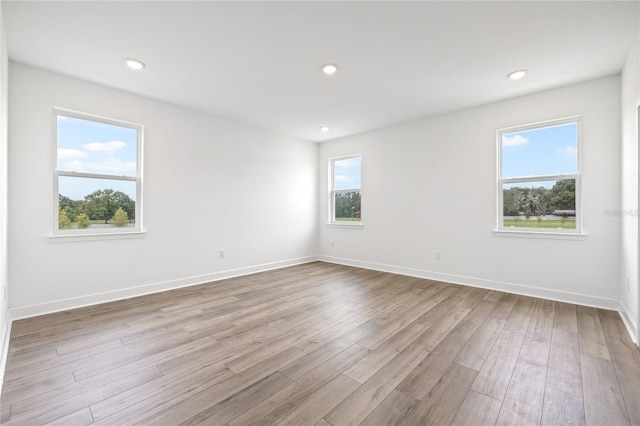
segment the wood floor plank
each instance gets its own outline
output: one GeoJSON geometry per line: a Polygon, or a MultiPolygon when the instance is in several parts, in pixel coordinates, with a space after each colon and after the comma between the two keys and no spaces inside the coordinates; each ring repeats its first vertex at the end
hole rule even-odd
{"type": "Polygon", "coordinates": [[[482,299],[432,352],[421,362],[409,374],[398,386],[399,390],[417,399],[422,400],[440,380],[457,356],[486,318],[496,304],[482,299]]]}
{"type": "Polygon", "coordinates": [[[587,354],[607,360],[611,360],[604,334],[599,317],[597,308],[578,306],[577,309],[578,331],[580,346],[580,353],[587,354]]]}
{"type": "Polygon", "coordinates": [[[362,384],[376,373],[390,361],[418,338],[427,328],[420,324],[411,324],[403,329],[375,350],[371,352],[346,371],[343,374],[362,384]]]}
{"type": "MultiPolygon", "coordinates": [[[[456,287],[445,287],[423,303],[417,305],[404,315],[388,323],[377,330],[376,333],[359,342],[370,349],[375,349],[399,331],[414,322],[429,326],[432,324],[431,320],[421,320],[427,311],[428,312],[436,306],[440,307],[441,302],[449,295],[456,291],[456,287]]],[[[454,299],[454,303],[460,301],[454,299]]],[[[439,318],[441,316],[435,315],[439,318]]]]}
{"type": "Polygon", "coordinates": [[[493,318],[506,321],[510,316],[518,300],[519,296],[514,294],[507,293],[503,293],[501,298],[495,306],[493,310],[490,315],[493,318]]]}
{"type": "MultiPolygon", "coordinates": [[[[141,371],[134,375],[128,376],[102,386],[88,386],[84,392],[79,392],[72,399],[66,396],[67,391],[61,392],[51,391],[11,405],[11,420],[6,424],[45,424],[59,419],[91,405],[104,399],[159,377],[161,373],[154,366],[141,371]]],[[[81,385],[76,383],[68,386],[81,385]]]]}
{"type": "Polygon", "coordinates": [[[547,386],[560,391],[566,393],[582,398],[583,394],[582,374],[579,347],[579,339],[577,333],[560,328],[554,328],[552,332],[552,340],[551,344],[547,375],[547,386]]]}
{"type": "Polygon", "coordinates": [[[306,338],[330,327],[334,323],[328,322],[320,322],[304,329],[296,331],[272,342],[267,343],[255,350],[251,352],[226,363],[226,366],[236,373],[241,372],[278,353],[286,349],[295,345],[306,338]]]}
{"type": "Polygon", "coordinates": [[[640,355],[617,312],[322,262],[310,263],[16,321],[11,331],[5,377],[0,398],[0,424],[120,425],[217,424],[229,426],[284,424],[330,426],[345,424],[382,425],[466,425],[513,424],[640,425],[640,355]]]}
{"type": "Polygon", "coordinates": [[[455,362],[466,367],[479,371],[493,347],[504,326],[507,321],[495,319],[491,317],[486,319],[480,327],[474,334],[458,355],[455,362]]]}
{"type": "Polygon", "coordinates": [[[605,338],[606,342],[610,345],[615,344],[625,346],[633,349],[637,349],[637,346],[632,342],[624,324],[617,312],[608,310],[598,309],[598,314],[605,338]]]}
{"type": "Polygon", "coordinates": [[[614,343],[608,346],[612,359],[613,364],[626,408],[630,422],[640,423],[640,367],[640,349],[614,343]]]}
{"type": "Polygon", "coordinates": [[[486,395],[470,390],[467,394],[465,398],[451,423],[452,426],[466,426],[470,425],[483,426],[491,426],[495,425],[501,406],[501,401],[496,400],[486,395]]]}
{"type": "Polygon", "coordinates": [[[586,425],[584,405],[584,400],[580,397],[547,387],[545,391],[543,410],[541,425],[546,426],[582,426],[586,425]]]}
{"type": "Polygon", "coordinates": [[[203,410],[184,421],[179,425],[218,424],[224,424],[241,414],[249,408],[266,399],[268,395],[279,391],[292,381],[278,371],[262,379],[261,379],[224,400],[203,410]]]}
{"type": "Polygon", "coordinates": [[[539,318],[533,317],[530,326],[529,332],[525,335],[519,358],[519,360],[544,366],[548,365],[550,351],[551,347],[552,329],[552,320],[547,318],[539,318]]]}
{"type": "Polygon", "coordinates": [[[408,424],[425,425],[445,425],[451,423],[467,394],[478,373],[477,371],[454,363],[445,373],[439,383],[432,389],[419,406],[411,415],[408,420],[408,424]]]}
{"type": "Polygon", "coordinates": [[[362,422],[393,390],[426,356],[428,352],[424,346],[414,343],[408,347],[366,382],[360,386],[343,401],[329,414],[324,419],[334,425],[356,425],[362,422]]]}
{"type": "Polygon", "coordinates": [[[367,315],[355,315],[351,318],[348,318],[325,330],[312,336],[304,341],[297,344],[296,347],[305,352],[310,353],[321,347],[332,340],[340,338],[345,335],[350,333],[357,329],[361,329],[357,333],[363,331],[360,327],[366,328],[367,332],[360,336],[359,340],[371,334],[381,326],[369,321],[367,315]]]}
{"type": "Polygon", "coordinates": [[[463,303],[459,303],[450,310],[448,314],[444,316],[434,324],[430,325],[428,328],[417,341],[431,351],[458,325],[471,310],[463,303]]]}
{"type": "Polygon", "coordinates": [[[87,426],[93,423],[93,418],[90,409],[87,407],[56,420],[45,425],[49,426],[87,426]]]}
{"type": "Polygon", "coordinates": [[[361,424],[361,426],[395,425],[397,426],[409,424],[409,419],[420,403],[420,401],[394,389],[385,399],[361,424]]]}
{"type": "Polygon", "coordinates": [[[278,423],[280,419],[286,416],[294,409],[322,387],[328,383],[368,353],[368,349],[358,344],[354,343],[320,365],[310,371],[279,391],[274,393],[260,403],[251,408],[228,423],[233,426],[244,425],[268,425],[278,423]]]}
{"type": "Polygon", "coordinates": [[[44,393],[50,392],[65,386],[75,383],[75,379],[72,373],[66,373],[59,376],[44,381],[39,383],[35,383],[30,385],[17,388],[8,387],[3,390],[2,399],[2,404],[11,404],[31,398],[44,393]]]}
{"type": "MultiPolygon", "coordinates": [[[[152,416],[148,416],[149,412],[147,409],[143,414],[146,418],[139,420],[140,424],[152,425],[163,424],[178,424],[187,420],[195,413],[204,407],[208,407],[221,402],[254,383],[271,375],[290,362],[301,357],[304,353],[293,347],[274,355],[260,363],[213,386],[209,386],[199,392],[186,397],[182,395],[175,400],[166,402],[162,411],[156,409],[152,416]]],[[[114,420],[111,415],[105,419],[105,425],[114,420]]],[[[139,405],[135,405],[129,408],[136,410],[139,405]]]]}
{"type": "Polygon", "coordinates": [[[575,305],[561,302],[554,302],[554,328],[559,328],[571,332],[578,333],[577,314],[576,307],[575,305]]]}
{"type": "Polygon", "coordinates": [[[226,380],[235,374],[224,366],[214,365],[201,368],[195,368],[190,371],[179,371],[161,377],[110,397],[91,405],[91,409],[95,422],[122,412],[129,408],[141,403],[145,406],[169,399],[176,395],[188,395],[226,380]]]}
{"type": "Polygon", "coordinates": [[[612,362],[598,357],[582,353],[581,358],[585,413],[586,422],[590,425],[609,425],[630,424],[626,414],[626,409],[612,362]]]}
{"type": "Polygon", "coordinates": [[[507,320],[505,326],[506,330],[512,331],[524,334],[527,330],[532,316],[535,303],[535,299],[525,296],[519,296],[513,310],[507,320]]]}
{"type": "Polygon", "coordinates": [[[278,424],[285,426],[287,425],[296,426],[316,423],[322,419],[326,413],[330,412],[333,408],[355,391],[360,384],[343,375],[339,375],[320,389],[314,393],[307,399],[284,417],[278,420],[278,424]]]}
{"type": "Polygon", "coordinates": [[[545,386],[546,367],[540,365],[531,363],[524,361],[518,361],[516,365],[511,379],[497,420],[496,425],[533,425],[540,424],[542,416],[545,386]]]}
{"type": "MultiPolygon", "coordinates": [[[[282,369],[281,372],[293,380],[296,380],[334,356],[363,338],[379,327],[376,324],[367,322],[357,327],[335,339],[332,340],[282,369]]],[[[367,348],[366,353],[370,352],[367,348]]]]}
{"type": "Polygon", "coordinates": [[[480,370],[478,375],[472,387],[472,389],[498,400],[503,401],[508,386],[524,339],[524,335],[518,332],[503,329],[494,346],[480,370]]]}

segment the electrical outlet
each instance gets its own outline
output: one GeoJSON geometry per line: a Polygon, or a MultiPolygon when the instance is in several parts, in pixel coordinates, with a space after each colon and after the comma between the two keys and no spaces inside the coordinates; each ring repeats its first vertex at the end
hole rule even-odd
{"type": "Polygon", "coordinates": [[[219,257],[220,259],[224,259],[225,258],[225,254],[224,250],[219,250],[219,257]]]}
{"type": "Polygon", "coordinates": [[[435,260],[441,260],[442,258],[442,253],[440,252],[435,252],[435,257],[434,255],[435,260]]]}
{"type": "Polygon", "coordinates": [[[331,247],[335,247],[335,241],[331,241],[330,245],[331,243],[331,247]]]}

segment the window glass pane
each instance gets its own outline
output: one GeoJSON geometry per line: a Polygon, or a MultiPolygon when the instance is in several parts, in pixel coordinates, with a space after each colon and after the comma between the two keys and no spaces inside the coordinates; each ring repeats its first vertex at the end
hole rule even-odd
{"type": "Polygon", "coordinates": [[[57,170],[88,173],[109,174],[120,176],[137,176],[137,130],[129,128],[93,121],[58,115],[57,120],[57,170]]]}
{"type": "Polygon", "coordinates": [[[334,194],[335,218],[336,221],[361,221],[361,195],[360,191],[351,191],[347,192],[338,192],[334,194]]]}
{"type": "Polygon", "coordinates": [[[333,182],[335,190],[352,189],[361,189],[361,156],[336,160],[334,162],[334,177],[333,182]]]}
{"type": "Polygon", "coordinates": [[[136,182],[116,180],[60,176],[59,181],[59,216],[58,229],[80,229],[89,228],[93,229],[114,228],[124,228],[135,227],[136,182]]]}
{"type": "Polygon", "coordinates": [[[577,173],[578,169],[577,152],[578,126],[576,122],[566,124],[502,134],[502,174],[503,178],[547,175],[570,174],[577,173]]]}
{"type": "Polygon", "coordinates": [[[564,179],[566,180],[511,183],[503,185],[503,227],[551,228],[576,229],[576,194],[575,179],[564,179]]]}

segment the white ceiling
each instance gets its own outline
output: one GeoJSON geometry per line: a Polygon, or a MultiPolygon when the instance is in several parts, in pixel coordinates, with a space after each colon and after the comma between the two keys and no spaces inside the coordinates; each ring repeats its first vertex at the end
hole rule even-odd
{"type": "Polygon", "coordinates": [[[469,2],[399,1],[290,1],[286,2],[148,1],[70,2],[6,1],[2,1],[10,59],[109,86],[278,131],[311,141],[324,141],[429,116],[620,72],[639,27],[640,1],[469,2]],[[130,56],[147,63],[145,70],[135,73],[125,67],[122,59],[130,56]],[[525,80],[514,82],[505,77],[508,72],[522,68],[530,70],[525,80]],[[340,70],[333,76],[324,75],[319,68],[326,62],[338,63],[340,70]],[[320,125],[331,126],[329,133],[321,133],[320,125]]]}

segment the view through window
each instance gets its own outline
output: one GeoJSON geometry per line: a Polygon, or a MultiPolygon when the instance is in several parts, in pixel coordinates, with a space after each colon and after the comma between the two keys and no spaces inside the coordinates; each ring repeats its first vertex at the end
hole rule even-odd
{"type": "Polygon", "coordinates": [[[502,130],[498,132],[500,164],[499,193],[499,229],[508,229],[526,231],[577,232],[579,228],[580,213],[579,208],[580,185],[579,154],[579,119],[573,118],[502,130]]]}
{"type": "Polygon", "coordinates": [[[140,207],[139,202],[141,190],[140,169],[140,148],[142,133],[142,126],[56,108],[56,210],[56,234],[81,233],[106,233],[136,231],[140,231],[140,207]]]}
{"type": "Polygon", "coordinates": [[[330,221],[333,223],[361,222],[362,215],[361,206],[361,155],[354,155],[352,156],[332,159],[330,160],[331,178],[331,198],[330,202],[331,206],[330,221]]]}

